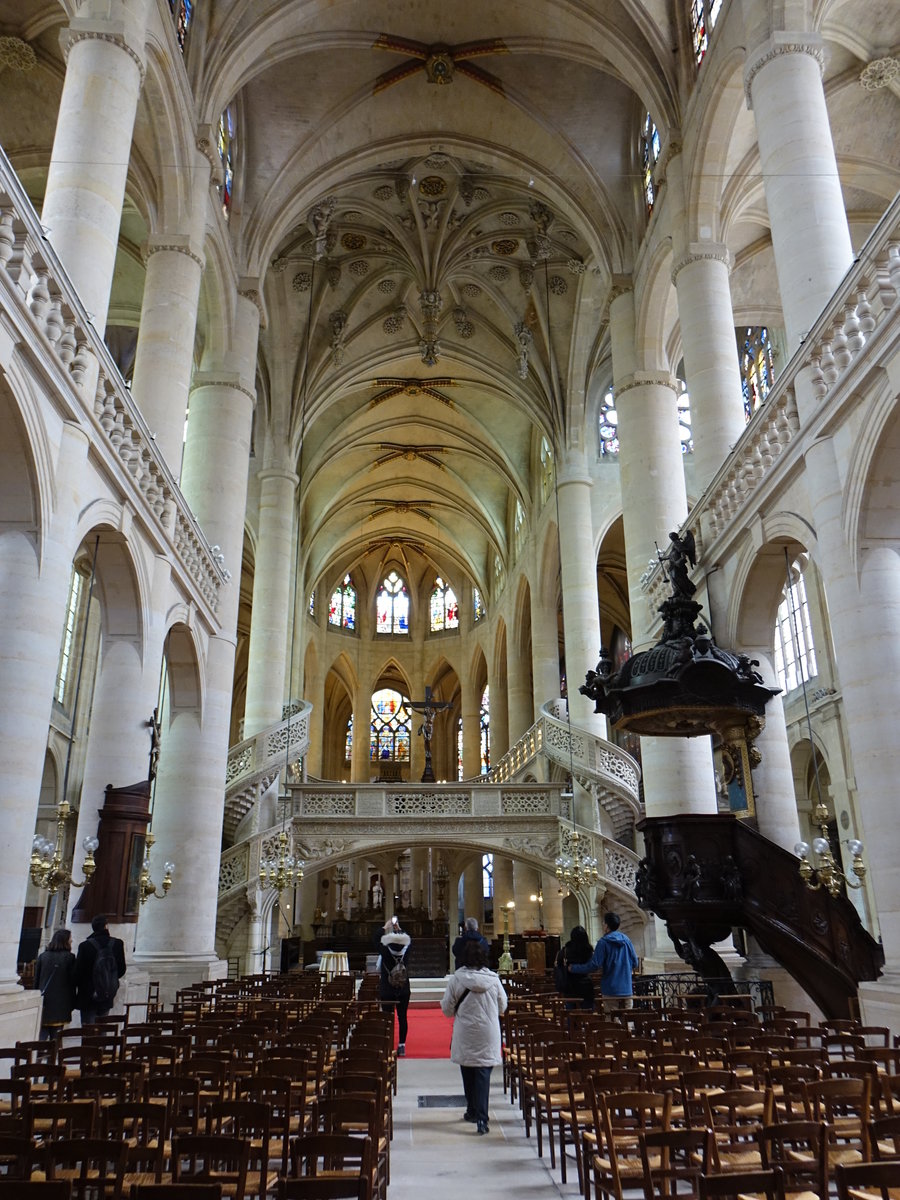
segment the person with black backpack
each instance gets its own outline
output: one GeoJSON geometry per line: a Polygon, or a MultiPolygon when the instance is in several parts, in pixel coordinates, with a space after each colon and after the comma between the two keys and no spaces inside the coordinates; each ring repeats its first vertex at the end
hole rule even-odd
{"type": "Polygon", "coordinates": [[[77,1007],[81,1010],[81,1022],[83,1026],[92,1024],[107,1016],[114,1004],[120,979],[127,973],[122,939],[112,937],[108,931],[107,917],[98,914],[92,920],[92,934],[79,945],[76,962],[77,1007]]]}
{"type": "Polygon", "coordinates": [[[398,1025],[398,1056],[405,1056],[405,1047],[408,1030],[408,1012],[411,990],[406,958],[411,942],[409,935],[401,931],[396,916],[385,922],[383,935],[380,940],[380,967],[379,996],[384,1012],[396,1010],[398,1025]]]}

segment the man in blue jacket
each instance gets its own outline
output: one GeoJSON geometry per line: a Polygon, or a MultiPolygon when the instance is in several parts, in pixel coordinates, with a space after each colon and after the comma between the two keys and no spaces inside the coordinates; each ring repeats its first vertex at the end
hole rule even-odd
{"type": "Polygon", "coordinates": [[[633,1000],[632,974],[638,968],[638,958],[631,940],[619,930],[620,919],[617,914],[608,911],[603,918],[607,932],[596,944],[592,958],[586,963],[570,963],[567,968],[571,974],[587,974],[599,969],[602,973],[600,988],[605,1009],[616,1009],[631,1008],[633,1000]]]}
{"type": "Polygon", "coordinates": [[[454,959],[454,969],[458,969],[464,965],[465,954],[468,945],[473,942],[480,944],[490,959],[490,945],[480,932],[477,919],[472,916],[465,919],[464,931],[455,941],[452,947],[452,952],[454,959]]]}

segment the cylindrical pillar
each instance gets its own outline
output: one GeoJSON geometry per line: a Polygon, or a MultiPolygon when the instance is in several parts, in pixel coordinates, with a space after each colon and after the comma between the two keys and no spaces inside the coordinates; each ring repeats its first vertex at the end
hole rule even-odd
{"type": "Polygon", "coordinates": [[[571,722],[601,737],[606,735],[606,718],[594,712],[593,702],[578,691],[587,671],[594,667],[599,657],[601,637],[596,569],[590,498],[592,484],[583,451],[569,450],[560,466],[558,490],[561,581],[568,703],[571,722]]]}
{"type": "Polygon", "coordinates": [[[44,531],[38,555],[32,536],[14,530],[0,537],[0,688],[7,701],[0,709],[0,793],[4,798],[4,819],[0,833],[0,849],[5,867],[0,874],[0,992],[17,989],[17,954],[48,735],[48,724],[58,664],[72,564],[74,523],[85,502],[78,480],[84,477],[89,438],[81,428],[66,423],[63,428],[57,461],[55,488],[56,509],[50,527],[44,531]]]}
{"type": "Polygon", "coordinates": [[[110,0],[84,5],[61,38],[67,60],[41,220],[98,332],[105,331],[137,105],[144,73],[143,50],[147,0],[110,0]]]}
{"type": "Polygon", "coordinates": [[[202,711],[175,712],[164,737],[157,782],[154,824],[159,861],[175,860],[179,881],[164,902],[150,902],[139,923],[136,955],[160,974],[164,992],[171,993],[185,978],[196,979],[199,970],[216,971],[215,937],[219,859],[221,848],[223,782],[227,757],[252,415],[254,400],[253,385],[260,314],[252,300],[241,295],[235,299],[234,332],[227,361],[197,375],[191,397],[189,431],[184,460],[183,491],[208,539],[220,546],[233,580],[221,590],[219,606],[221,633],[208,639],[202,711]]]}
{"type": "Polygon", "coordinates": [[[673,269],[673,281],[676,286],[686,380],[690,397],[694,476],[697,492],[702,491],[712,480],[746,427],[729,280],[729,256],[726,246],[711,243],[692,244],[673,269]]]}
{"type": "Polygon", "coordinates": [[[489,671],[490,765],[495,767],[509,748],[509,721],[506,664],[496,652],[492,655],[491,665],[489,671]]]}
{"type": "Polygon", "coordinates": [[[508,712],[509,740],[511,747],[527,731],[534,721],[534,714],[530,665],[526,658],[519,650],[517,637],[513,636],[511,629],[508,634],[507,650],[508,712]]]}
{"type": "Polygon", "coordinates": [[[749,56],[745,71],[745,90],[754,114],[778,280],[790,353],[801,344],[854,259],[822,81],[825,47],[817,34],[780,32],[749,56]]]}
{"type": "Polygon", "coordinates": [[[481,772],[480,743],[480,695],[477,687],[470,679],[464,678],[461,682],[461,712],[463,728],[463,775],[466,780],[478,777],[481,772]]]}
{"type": "Polygon", "coordinates": [[[540,587],[536,584],[531,591],[532,655],[533,701],[535,717],[540,712],[541,706],[550,700],[558,698],[560,691],[559,662],[559,638],[557,612],[555,606],[542,596],[540,587]]]}
{"type": "Polygon", "coordinates": [[[294,509],[294,491],[299,479],[293,471],[283,468],[267,468],[260,472],[259,528],[254,575],[245,714],[245,737],[249,737],[280,720],[284,698],[289,636],[294,509]]]}
{"type": "MultiPolygon", "coordinates": [[[[751,774],[756,797],[755,803],[759,832],[780,846],[792,852],[800,836],[800,829],[782,695],[778,694],[772,697],[766,706],[764,729],[754,742],[762,760],[751,774]]],[[[759,661],[759,670],[768,686],[779,686],[776,674],[766,652],[756,648],[744,648],[750,657],[759,661]]]]}
{"type": "MultiPolygon", "coordinates": [[[[181,473],[185,423],[195,344],[196,322],[203,264],[202,254],[189,236],[171,234],[150,239],[147,249],[147,265],[132,387],[132,393],[163,457],[177,480],[181,473]]],[[[205,176],[208,181],[208,162],[205,176]]]]}

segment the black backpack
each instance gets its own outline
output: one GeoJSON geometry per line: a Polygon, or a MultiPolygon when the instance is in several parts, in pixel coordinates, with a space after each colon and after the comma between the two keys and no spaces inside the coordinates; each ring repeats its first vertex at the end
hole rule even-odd
{"type": "Polygon", "coordinates": [[[92,969],[92,998],[99,1010],[111,1007],[115,999],[119,985],[118,967],[111,938],[103,945],[98,945],[92,969]]]}

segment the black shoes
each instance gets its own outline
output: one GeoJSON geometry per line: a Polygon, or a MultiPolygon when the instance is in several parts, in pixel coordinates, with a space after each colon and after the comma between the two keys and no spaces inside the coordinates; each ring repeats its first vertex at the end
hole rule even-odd
{"type": "Polygon", "coordinates": [[[463,1116],[464,1121],[472,1123],[475,1123],[477,1119],[474,1113],[466,1111],[463,1116]]]}
{"type": "Polygon", "coordinates": [[[398,1044],[397,1053],[397,1057],[405,1057],[406,1052],[405,1049],[405,1043],[398,1044]]]}
{"type": "Polygon", "coordinates": [[[489,1131],[489,1126],[487,1121],[477,1121],[477,1133],[480,1135],[486,1135],[489,1131]]]}

